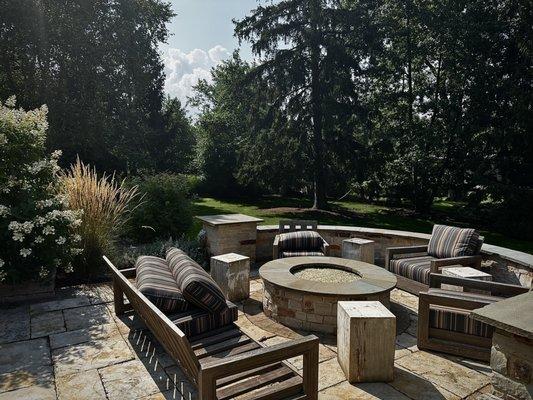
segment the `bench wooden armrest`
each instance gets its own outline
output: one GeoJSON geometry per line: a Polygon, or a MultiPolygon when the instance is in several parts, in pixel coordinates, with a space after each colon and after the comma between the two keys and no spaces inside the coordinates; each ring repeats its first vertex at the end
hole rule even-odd
{"type": "Polygon", "coordinates": [[[328,256],[329,254],[329,250],[330,246],[324,239],[323,241],[323,252],[325,256],[328,256]]]}
{"type": "Polygon", "coordinates": [[[280,239],[279,235],[276,235],[274,239],[273,246],[273,259],[278,259],[279,257],[279,239],[280,239]]]}
{"type": "Polygon", "coordinates": [[[528,291],[528,288],[517,285],[508,284],[497,282],[487,281],[465,278],[453,277],[435,273],[430,273],[430,288],[440,288],[442,283],[467,288],[481,290],[489,292],[494,296],[510,297],[524,293],[528,291]]]}
{"type": "Polygon", "coordinates": [[[490,299],[490,296],[481,296],[477,297],[472,295],[466,295],[461,292],[448,291],[436,292],[427,291],[429,292],[419,292],[419,314],[423,312],[422,310],[423,306],[435,305],[457,309],[472,310],[483,307],[496,301],[490,299]]]}
{"type": "Polygon", "coordinates": [[[479,254],[474,256],[464,256],[448,258],[439,259],[431,261],[431,272],[437,273],[442,267],[454,265],[469,266],[476,269],[481,269],[481,264],[482,258],[479,254]]]}
{"type": "Polygon", "coordinates": [[[303,355],[303,387],[307,399],[317,399],[318,385],[318,362],[319,342],[317,337],[312,335],[303,338],[280,344],[251,351],[204,364],[201,365],[198,384],[199,392],[199,398],[207,400],[216,398],[216,380],[225,377],[241,373],[259,367],[282,361],[299,355],[303,355]]]}
{"type": "Polygon", "coordinates": [[[388,268],[389,266],[389,262],[393,259],[395,255],[408,254],[427,254],[428,245],[420,245],[416,246],[393,247],[387,248],[386,254],[385,267],[388,268]]]}
{"type": "Polygon", "coordinates": [[[136,269],[135,267],[131,267],[133,268],[122,269],[118,271],[127,278],[132,278],[136,277],[136,269]]]}

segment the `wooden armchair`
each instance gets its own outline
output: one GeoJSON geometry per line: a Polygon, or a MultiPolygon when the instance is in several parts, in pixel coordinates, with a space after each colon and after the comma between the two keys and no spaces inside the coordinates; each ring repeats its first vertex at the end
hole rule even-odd
{"type": "Polygon", "coordinates": [[[304,256],[316,256],[327,255],[329,250],[329,244],[316,232],[317,228],[317,221],[303,220],[280,220],[279,227],[279,234],[275,237],[273,245],[273,259],[285,257],[304,256]]]}
{"type": "Polygon", "coordinates": [[[528,288],[520,286],[480,280],[452,277],[431,272],[429,290],[419,293],[418,324],[418,345],[420,349],[431,350],[485,361],[489,361],[493,330],[490,326],[475,320],[470,315],[471,311],[500,300],[527,292],[528,288]],[[458,286],[463,288],[463,292],[441,289],[442,284],[458,286]],[[470,289],[483,292],[466,292],[470,289]]]}
{"type": "MultiPolygon", "coordinates": [[[[416,246],[396,247],[388,248],[386,252],[385,265],[387,269],[397,275],[398,283],[397,287],[401,289],[417,295],[421,291],[428,290],[429,278],[430,273],[439,273],[443,267],[456,265],[481,269],[481,265],[482,259],[481,255],[466,256],[445,258],[436,258],[428,255],[428,245],[420,245],[416,246]]],[[[483,237],[479,239],[483,242],[483,237]]]]}

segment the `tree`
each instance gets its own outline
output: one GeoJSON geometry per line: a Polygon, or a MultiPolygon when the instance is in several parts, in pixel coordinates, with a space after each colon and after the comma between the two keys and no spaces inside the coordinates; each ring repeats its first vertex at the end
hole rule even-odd
{"type": "Polygon", "coordinates": [[[49,149],[60,149],[64,152],[63,165],[75,160],[77,154],[85,161],[104,169],[135,170],[139,168],[152,168],[160,151],[159,144],[165,134],[162,128],[161,112],[163,97],[163,68],[157,45],[167,39],[167,23],[173,15],[169,4],[159,0],[127,0],[105,1],[65,0],[0,0],[0,99],[15,93],[24,108],[33,108],[44,103],[48,104],[50,128],[47,144],[49,149]]]}
{"type": "Polygon", "coordinates": [[[366,36],[353,35],[352,44],[355,48],[348,55],[348,50],[343,44],[343,38],[357,27],[359,20],[364,17],[358,10],[346,6],[346,2],[340,1],[310,0],[287,0],[260,7],[252,11],[251,15],[236,23],[235,34],[241,40],[251,41],[254,54],[265,57],[252,71],[253,76],[271,88],[277,95],[271,106],[283,109],[287,117],[287,123],[305,128],[310,133],[308,142],[314,192],[314,208],[327,208],[327,155],[329,150],[326,146],[325,136],[331,126],[346,123],[347,111],[341,106],[353,101],[354,86],[350,77],[358,72],[361,53],[357,51],[357,46],[361,46],[366,36]],[[335,118],[343,115],[340,119],[335,122],[335,118]]]}

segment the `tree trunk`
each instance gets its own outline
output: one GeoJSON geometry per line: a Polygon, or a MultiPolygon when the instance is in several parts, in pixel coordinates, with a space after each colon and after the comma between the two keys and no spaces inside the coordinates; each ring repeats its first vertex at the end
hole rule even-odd
{"type": "Polygon", "coordinates": [[[314,200],[313,209],[327,209],[326,188],[325,172],[324,163],[324,143],[322,135],[322,97],[320,81],[320,48],[318,38],[319,34],[317,26],[317,22],[319,17],[319,4],[315,1],[312,2],[312,28],[314,33],[311,45],[311,98],[313,133],[313,144],[314,162],[313,168],[314,190],[314,200]]]}

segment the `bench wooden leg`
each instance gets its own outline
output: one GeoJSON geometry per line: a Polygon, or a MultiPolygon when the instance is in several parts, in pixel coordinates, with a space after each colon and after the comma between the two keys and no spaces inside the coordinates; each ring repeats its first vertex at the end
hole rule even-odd
{"type": "Polygon", "coordinates": [[[124,294],[119,284],[116,279],[113,279],[113,284],[114,302],[115,314],[118,316],[124,315],[125,312],[127,308],[126,307],[124,301],[124,294]]]}

